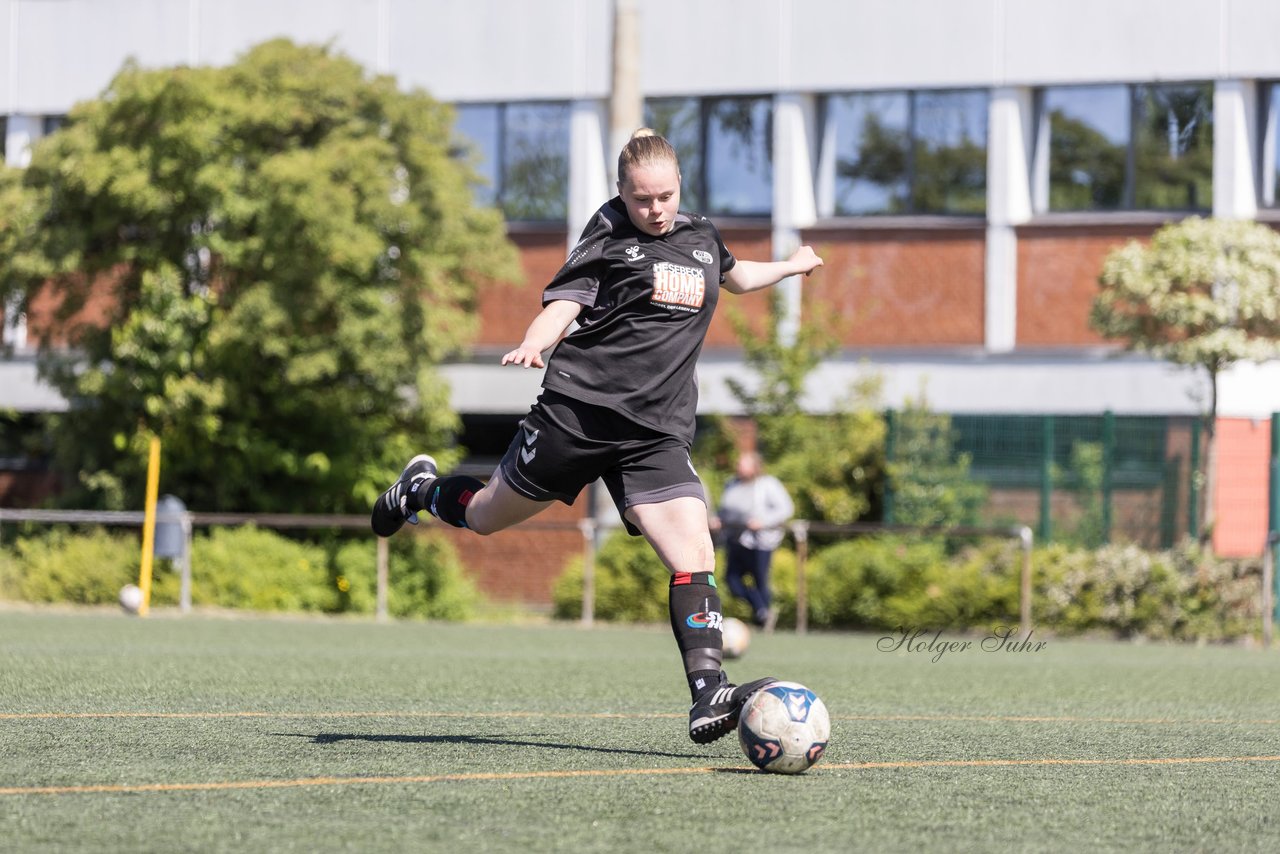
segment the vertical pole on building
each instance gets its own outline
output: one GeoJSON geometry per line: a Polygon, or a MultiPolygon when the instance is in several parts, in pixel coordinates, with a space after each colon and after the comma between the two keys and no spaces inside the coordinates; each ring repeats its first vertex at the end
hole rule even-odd
{"type": "Polygon", "coordinates": [[[1053,456],[1055,439],[1054,432],[1054,416],[1045,414],[1042,418],[1042,450],[1041,459],[1039,536],[1042,542],[1049,542],[1052,534],[1051,509],[1053,485],[1053,456]]]}
{"type": "MultiPolygon", "coordinates": [[[[640,86],[640,26],[637,0],[613,0],[613,17],[611,82],[609,108],[609,147],[605,159],[616,158],[635,130],[642,126],[644,120],[643,97],[640,86]]],[[[611,166],[608,173],[614,174],[611,166]]]]}

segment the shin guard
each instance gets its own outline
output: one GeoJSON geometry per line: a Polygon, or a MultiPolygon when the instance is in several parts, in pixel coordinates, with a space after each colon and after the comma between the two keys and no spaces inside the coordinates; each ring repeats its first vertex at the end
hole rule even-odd
{"type": "Polygon", "coordinates": [[[705,690],[717,686],[722,663],[721,604],[713,573],[677,573],[672,576],[669,589],[669,608],[672,630],[681,653],[687,679],[693,700],[705,690]]]}

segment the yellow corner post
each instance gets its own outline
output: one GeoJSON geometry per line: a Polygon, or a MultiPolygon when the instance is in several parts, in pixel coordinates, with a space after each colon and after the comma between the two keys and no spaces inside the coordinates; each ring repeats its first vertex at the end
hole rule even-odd
{"type": "Polygon", "coordinates": [[[158,437],[151,437],[145,499],[145,510],[139,587],[142,593],[142,601],[138,611],[139,616],[146,616],[149,611],[151,588],[159,476],[161,443],[158,437]]]}

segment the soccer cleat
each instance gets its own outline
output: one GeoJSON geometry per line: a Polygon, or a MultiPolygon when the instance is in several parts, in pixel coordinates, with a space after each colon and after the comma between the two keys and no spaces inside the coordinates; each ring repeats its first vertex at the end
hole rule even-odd
{"type": "Polygon", "coordinates": [[[697,744],[707,744],[727,735],[736,728],[740,712],[748,699],[757,691],[779,680],[772,677],[766,677],[739,686],[731,685],[722,670],[719,685],[704,692],[694,703],[690,711],[689,736],[697,744]]]}
{"type": "Polygon", "coordinates": [[[371,525],[375,534],[382,537],[389,537],[401,528],[405,522],[418,524],[418,512],[408,508],[407,500],[410,493],[418,491],[423,485],[435,479],[437,475],[435,459],[423,453],[411,459],[396,482],[378,498],[371,513],[371,525]]]}

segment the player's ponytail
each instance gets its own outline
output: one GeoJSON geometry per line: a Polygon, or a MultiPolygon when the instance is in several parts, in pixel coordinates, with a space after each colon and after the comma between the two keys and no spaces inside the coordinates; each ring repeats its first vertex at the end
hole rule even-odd
{"type": "Polygon", "coordinates": [[[667,162],[675,165],[678,171],[679,167],[677,154],[669,142],[650,128],[644,127],[635,131],[619,155],[617,172],[620,182],[626,182],[629,178],[631,170],[636,166],[667,162]]]}

